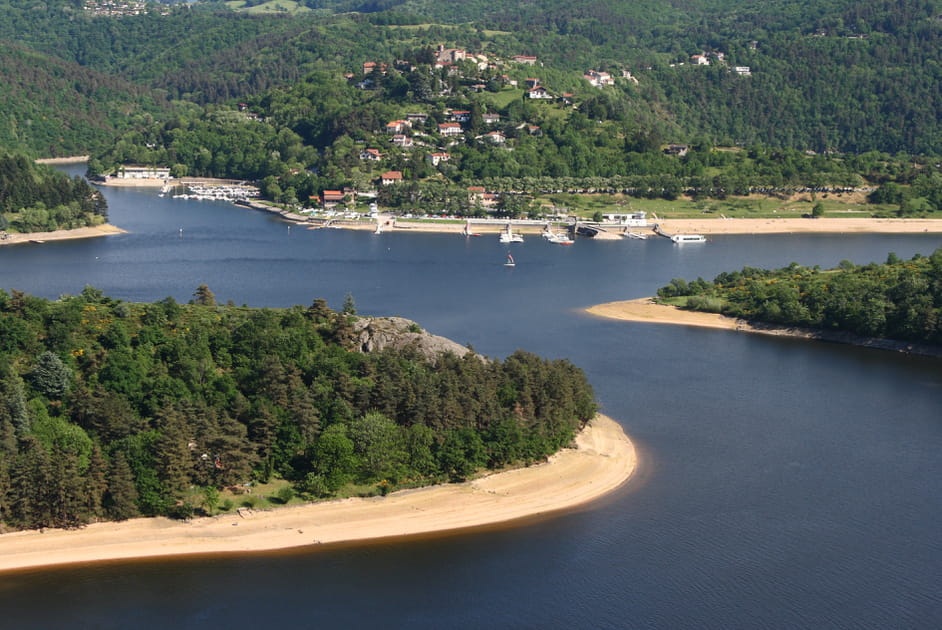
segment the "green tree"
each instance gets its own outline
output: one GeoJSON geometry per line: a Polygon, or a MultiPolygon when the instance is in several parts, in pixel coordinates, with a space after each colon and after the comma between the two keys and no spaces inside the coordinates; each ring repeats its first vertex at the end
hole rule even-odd
{"type": "Polygon", "coordinates": [[[194,303],[203,306],[216,306],[216,297],[206,284],[200,284],[194,293],[194,303]]]}
{"type": "Polygon", "coordinates": [[[34,389],[47,398],[55,400],[61,399],[67,391],[72,377],[72,370],[64,364],[59,356],[52,352],[46,351],[39,357],[30,374],[30,382],[34,389]]]}
{"type": "Polygon", "coordinates": [[[110,519],[121,521],[141,515],[138,508],[138,492],[134,480],[134,476],[125,453],[119,449],[113,455],[107,481],[107,489],[103,498],[103,506],[110,519]]]}
{"type": "Polygon", "coordinates": [[[356,305],[352,294],[348,292],[345,296],[342,308],[342,313],[346,315],[352,316],[357,314],[356,305]]]}
{"type": "Polygon", "coordinates": [[[340,424],[334,424],[323,431],[315,444],[313,448],[311,464],[315,475],[322,479],[325,488],[330,492],[334,492],[348,482],[352,473],[356,468],[356,461],[353,441],[348,437],[346,425],[340,424]]]}

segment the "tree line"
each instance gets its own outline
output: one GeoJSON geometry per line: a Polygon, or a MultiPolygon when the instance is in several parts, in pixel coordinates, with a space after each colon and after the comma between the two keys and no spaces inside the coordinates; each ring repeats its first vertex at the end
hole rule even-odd
{"type": "Polygon", "coordinates": [[[596,411],[592,389],[581,370],[565,360],[546,360],[520,350],[503,360],[488,360],[474,354],[425,357],[414,348],[367,353],[358,352],[351,307],[336,313],[320,298],[307,307],[264,309],[218,305],[210,289],[201,285],[188,305],[169,298],[148,305],[115,300],[88,286],[81,294],[50,301],[16,291],[0,291],[0,523],[9,528],[70,527],[98,520],[160,515],[182,517],[214,511],[220,490],[277,478],[290,480],[294,491],[312,499],[332,496],[353,484],[379,491],[465,478],[478,470],[539,461],[567,444],[596,411]]]}
{"type": "Polygon", "coordinates": [[[685,308],[722,314],[746,320],[835,331],[847,331],[861,336],[942,345],[942,249],[937,249],[928,257],[917,254],[910,260],[902,260],[891,253],[884,264],[855,265],[844,260],[837,269],[823,270],[817,267],[805,267],[794,263],[777,271],[746,267],[739,271],[721,273],[712,281],[675,279],[657,291],[660,298],[684,298],[685,308]]]}

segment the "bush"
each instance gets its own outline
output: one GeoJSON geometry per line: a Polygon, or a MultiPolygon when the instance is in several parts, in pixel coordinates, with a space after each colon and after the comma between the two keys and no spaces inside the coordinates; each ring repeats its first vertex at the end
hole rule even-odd
{"type": "Polygon", "coordinates": [[[715,297],[701,296],[689,296],[686,305],[688,309],[698,311],[716,313],[721,313],[723,310],[723,301],[720,299],[715,297]]]}
{"type": "Polygon", "coordinates": [[[275,492],[273,496],[268,498],[274,499],[278,502],[285,504],[289,503],[295,496],[295,491],[293,487],[286,485],[275,492]]]}

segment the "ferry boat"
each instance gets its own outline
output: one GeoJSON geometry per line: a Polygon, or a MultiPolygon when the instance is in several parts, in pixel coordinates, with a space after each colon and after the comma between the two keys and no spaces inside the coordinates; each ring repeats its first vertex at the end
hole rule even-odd
{"type": "Polygon", "coordinates": [[[671,240],[675,243],[679,244],[690,243],[702,243],[706,242],[705,236],[698,234],[676,234],[671,236],[671,240]]]}

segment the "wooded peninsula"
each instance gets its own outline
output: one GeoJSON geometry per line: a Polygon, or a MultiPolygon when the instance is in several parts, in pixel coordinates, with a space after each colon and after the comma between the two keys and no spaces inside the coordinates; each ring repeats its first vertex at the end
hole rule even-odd
{"type": "Polygon", "coordinates": [[[711,283],[700,278],[689,282],[679,278],[658,290],[658,296],[663,302],[694,311],[717,313],[746,321],[815,329],[830,332],[847,332],[861,337],[893,340],[942,346],[942,249],[937,249],[928,257],[917,254],[910,260],[902,260],[891,252],[884,264],[855,265],[844,260],[837,269],[827,270],[793,264],[778,270],[766,270],[746,267],[739,271],[720,273],[711,283]]]}
{"type": "Polygon", "coordinates": [[[539,462],[566,445],[597,412],[593,392],[582,371],[566,360],[550,361],[519,351],[502,361],[487,359],[452,343],[430,351],[420,326],[409,322],[372,340],[369,320],[357,317],[350,302],[338,313],[318,298],[308,307],[265,309],[218,305],[210,289],[201,285],[188,305],[169,298],[148,305],[114,300],[91,287],[53,302],[16,291],[0,293],[0,528],[76,527],[95,521],[162,515],[181,518],[330,497],[383,495],[392,490],[466,479],[480,471],[539,462]]]}

